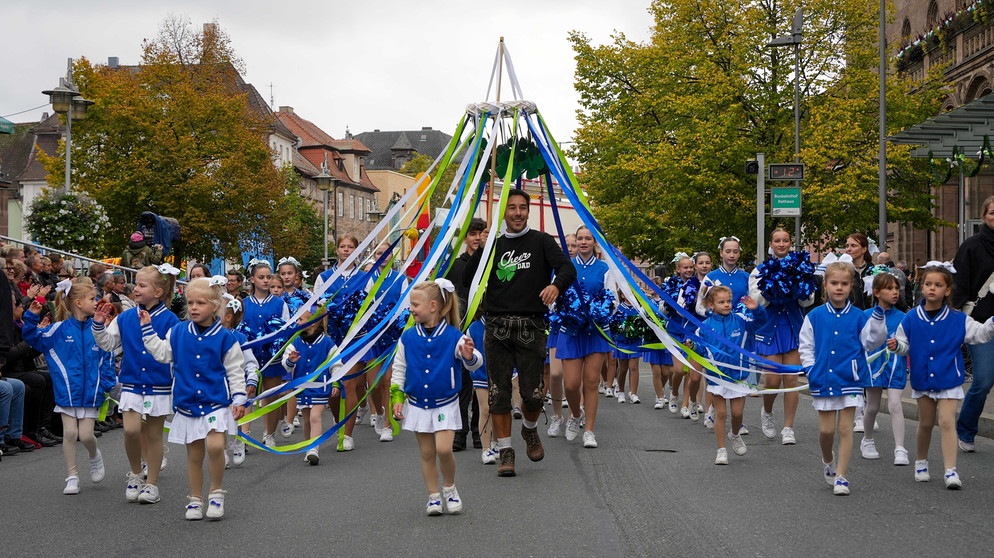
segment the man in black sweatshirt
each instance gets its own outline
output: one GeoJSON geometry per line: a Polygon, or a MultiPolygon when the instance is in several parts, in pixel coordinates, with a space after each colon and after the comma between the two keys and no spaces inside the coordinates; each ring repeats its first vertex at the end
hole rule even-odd
{"type": "MultiPolygon", "coordinates": [[[[547,309],[576,278],[576,270],[568,256],[549,234],[531,230],[528,226],[530,198],[523,190],[507,189],[504,194],[508,196],[504,217],[506,231],[495,241],[493,262],[484,297],[485,326],[484,351],[487,363],[491,418],[498,441],[499,457],[498,476],[515,476],[515,454],[511,446],[512,374],[517,370],[524,417],[521,433],[526,443],[526,452],[530,460],[539,462],[544,456],[544,450],[537,432],[537,422],[544,404],[543,377],[548,325],[545,315],[547,309]]],[[[484,255],[484,250],[478,250],[466,265],[463,284],[470,285],[484,255]]]]}

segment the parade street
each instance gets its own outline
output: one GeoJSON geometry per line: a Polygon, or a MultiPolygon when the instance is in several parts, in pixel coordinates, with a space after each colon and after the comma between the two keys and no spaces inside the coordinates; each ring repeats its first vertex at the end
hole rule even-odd
{"type": "MultiPolygon", "coordinates": [[[[209,551],[231,556],[720,556],[982,555],[988,553],[989,504],[994,482],[994,442],[978,437],[976,454],[958,454],[963,490],[951,491],[944,488],[938,440],[932,442],[932,482],[915,483],[911,467],[893,467],[889,415],[880,415],[879,461],[860,459],[857,439],[850,474],[852,496],[836,497],[822,479],[815,413],[807,396],[802,396],[796,427],[798,444],[788,447],[763,437],[758,426],[759,398],[747,399],[748,453],[740,458],[729,451],[729,466],[714,466],[715,438],[700,424],[652,407],[651,377],[643,364],[640,406],[601,397],[596,449],[584,449],[580,443],[548,438],[540,425],[547,456],[539,463],[528,462],[514,421],[518,476],[498,479],[495,466],[481,464],[479,449],[457,453],[457,484],[466,508],[460,516],[425,517],[425,495],[414,436],[406,431],[391,443],[380,443],[367,423],[355,429],[356,451],[341,454],[323,446],[319,466],[308,466],[301,455],[275,456],[252,450],[243,466],[227,470],[223,484],[229,492],[223,521],[186,522],[182,513],[186,503],[185,448],[171,444],[166,468],[160,478],[162,501],[154,505],[127,504],[124,497],[125,465],[122,430],[112,430],[98,440],[106,462],[107,478],[97,486],[90,482],[84,452],[80,447],[81,491],[78,496],[62,496],[65,472],[60,446],[2,459],[0,474],[5,489],[2,516],[7,555],[68,556],[196,556],[209,551]]],[[[906,445],[913,452],[916,423],[909,421],[906,445]]]]}

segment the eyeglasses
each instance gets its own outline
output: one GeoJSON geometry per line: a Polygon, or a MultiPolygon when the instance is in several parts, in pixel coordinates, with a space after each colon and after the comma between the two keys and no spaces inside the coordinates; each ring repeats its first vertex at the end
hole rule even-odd
{"type": "Polygon", "coordinates": [[[4,268],[6,269],[4,270],[9,271],[15,271],[15,267],[11,266],[8,266],[4,268]]]}

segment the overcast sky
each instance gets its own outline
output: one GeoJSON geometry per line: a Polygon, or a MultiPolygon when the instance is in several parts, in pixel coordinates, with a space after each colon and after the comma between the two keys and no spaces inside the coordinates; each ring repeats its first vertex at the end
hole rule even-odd
{"type": "MultiPolygon", "coordinates": [[[[650,32],[649,0],[507,0],[491,2],[447,0],[342,2],[325,0],[257,1],[172,0],[165,2],[111,0],[69,1],[3,0],[0,10],[5,52],[0,58],[0,114],[15,122],[35,121],[50,108],[40,91],[54,87],[65,73],[67,57],[84,57],[106,65],[108,56],[119,56],[121,64],[138,64],[143,39],[155,37],[162,21],[171,14],[188,18],[196,28],[216,18],[247,67],[246,78],[269,100],[271,83],[274,108],[286,104],[336,138],[342,137],[347,125],[354,134],[374,130],[420,129],[424,125],[452,133],[467,104],[484,100],[499,38],[504,35],[525,98],[536,102],[557,141],[569,141],[575,128],[578,97],[573,87],[575,64],[567,36],[572,29],[584,32],[596,45],[610,42],[612,33],[621,32],[634,41],[646,41],[650,32]]],[[[505,81],[502,100],[510,93],[505,81]]]]}

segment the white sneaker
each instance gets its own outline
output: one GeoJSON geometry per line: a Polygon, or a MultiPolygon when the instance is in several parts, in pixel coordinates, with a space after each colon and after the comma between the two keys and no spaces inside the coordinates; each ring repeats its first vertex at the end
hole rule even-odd
{"type": "Polygon", "coordinates": [[[598,444],[594,434],[592,431],[585,431],[583,434],[583,446],[586,448],[597,448],[598,444]]]}
{"type": "Polygon", "coordinates": [[[690,418],[690,409],[687,407],[681,407],[680,410],[680,414],[683,419],[687,419],[690,418]]]}
{"type": "Polygon", "coordinates": [[[185,520],[199,520],[203,519],[203,501],[199,498],[191,497],[187,506],[186,505],[185,520]]]}
{"type": "Polygon", "coordinates": [[[878,431],[880,431],[880,427],[878,419],[875,419],[874,422],[874,426],[873,428],[875,432],[878,431]]]}
{"type": "Polygon", "coordinates": [[[209,519],[219,519],[223,517],[224,513],[224,505],[225,495],[228,493],[224,490],[219,489],[211,492],[208,499],[208,508],[205,516],[209,519]]]}
{"type": "Polygon", "coordinates": [[[377,435],[381,435],[385,428],[391,428],[389,422],[386,418],[385,414],[374,414],[371,418],[371,422],[374,426],[374,431],[377,435]]]}
{"type": "Polygon", "coordinates": [[[716,456],[715,461],[714,460],[715,465],[728,465],[728,456],[726,448],[718,448],[716,456]]]}
{"type": "Polygon", "coordinates": [[[704,425],[707,430],[713,430],[715,422],[714,421],[714,407],[709,405],[708,411],[705,415],[704,425]]]}
{"type": "Polygon", "coordinates": [[[666,403],[663,398],[659,398],[657,397],[654,404],[653,409],[658,410],[662,410],[666,404],[666,403]]]}
{"type": "Polygon", "coordinates": [[[350,451],[354,450],[354,438],[350,436],[346,435],[343,439],[341,449],[338,451],[350,451]]]}
{"type": "Polygon", "coordinates": [[[784,427],[781,432],[781,441],[782,445],[792,445],[796,444],[794,429],[789,427],[784,427]]]}
{"type": "Polygon", "coordinates": [[[138,499],[139,504],[154,504],[160,501],[160,496],[158,486],[150,484],[146,484],[142,486],[138,499]]]}
{"type": "Polygon", "coordinates": [[[975,444],[971,442],[966,442],[962,440],[957,438],[957,444],[959,449],[964,452],[969,453],[975,452],[975,444]]]}
{"type": "Polygon", "coordinates": [[[380,442],[389,442],[393,441],[394,437],[393,430],[391,426],[386,426],[388,427],[383,428],[380,434],[379,439],[380,442]]]}
{"type": "Polygon", "coordinates": [[[583,418],[583,414],[579,417],[573,417],[571,413],[567,420],[564,435],[567,441],[572,441],[576,439],[580,431],[583,418]]]}
{"type": "Polygon", "coordinates": [[[224,466],[225,470],[229,469],[231,465],[230,458],[226,449],[223,454],[224,456],[225,465],[224,466]]]}
{"type": "Polygon", "coordinates": [[[615,391],[613,387],[607,387],[605,390],[605,396],[608,398],[613,398],[615,394],[615,391]]]}
{"type": "Polygon", "coordinates": [[[836,477],[835,461],[835,457],[833,453],[833,458],[832,463],[823,463],[823,477],[829,486],[834,486],[836,477]]]}
{"type": "Polygon", "coordinates": [[[698,403],[696,403],[696,407],[698,412],[700,413],[704,413],[705,410],[702,404],[698,403]]]}
{"type": "Polygon", "coordinates": [[[263,438],[263,442],[266,447],[272,448],[276,447],[275,438],[273,434],[265,434],[263,438]]]}
{"type": "Polygon", "coordinates": [[[845,477],[840,476],[836,476],[833,491],[834,495],[850,495],[849,483],[845,477]]]}
{"type": "Polygon", "coordinates": [[[751,433],[745,424],[740,425],[739,434],[741,436],[748,435],[751,433]]]}
{"type": "Polygon", "coordinates": [[[128,471],[126,475],[127,480],[126,491],[126,502],[137,502],[141,489],[141,474],[135,474],[130,471],[128,471]]]}
{"type": "Polygon", "coordinates": [[[167,454],[169,450],[168,446],[164,446],[164,451],[162,460],[160,466],[160,475],[166,469],[168,462],[167,454]]]}
{"type": "Polygon", "coordinates": [[[699,406],[692,403],[689,413],[690,417],[689,417],[693,422],[697,422],[700,417],[700,413],[699,406]]]}
{"type": "Polygon", "coordinates": [[[446,512],[450,514],[457,514],[461,512],[463,508],[463,504],[461,500],[455,485],[451,487],[442,487],[442,498],[444,502],[446,512]]]}
{"type": "Polygon", "coordinates": [[[429,495],[426,507],[426,515],[431,516],[437,516],[442,515],[443,512],[441,495],[438,493],[433,493],[429,495]]]}
{"type": "Polygon", "coordinates": [[[360,406],[356,414],[355,424],[362,424],[364,418],[369,411],[368,405],[360,406]]]}
{"type": "Polygon", "coordinates": [[[299,415],[295,415],[292,422],[292,426],[295,428],[299,428],[301,426],[300,421],[301,416],[299,415]]]}
{"type": "Polygon", "coordinates": [[[91,482],[98,483],[104,479],[105,473],[105,469],[104,464],[100,450],[97,448],[96,455],[92,458],[90,458],[90,462],[91,482]]]}
{"type": "Polygon", "coordinates": [[[859,417],[854,420],[853,432],[862,433],[864,432],[864,422],[863,417],[859,417]]]}
{"type": "Polygon", "coordinates": [[[278,424],[277,428],[283,438],[289,438],[293,434],[294,430],[293,425],[287,422],[285,418],[281,418],[278,424]]]}
{"type": "Polygon", "coordinates": [[[553,416],[550,421],[547,433],[550,438],[558,437],[562,432],[563,425],[564,421],[563,417],[559,416],[553,416]]]}
{"type": "Polygon", "coordinates": [[[915,472],[914,477],[916,482],[930,482],[930,477],[928,465],[928,460],[915,460],[915,472]]]}
{"type": "Polygon", "coordinates": [[[370,426],[373,427],[379,434],[379,427],[378,425],[379,415],[375,413],[370,415],[370,426]]]}
{"type": "Polygon", "coordinates": [[[864,438],[861,440],[860,447],[861,454],[864,459],[873,460],[881,458],[875,446],[875,440],[864,438]]]}
{"type": "Polygon", "coordinates": [[[679,409],[677,404],[674,400],[670,400],[668,403],[668,407],[669,411],[672,415],[677,413],[679,409]]]}
{"type": "Polygon", "coordinates": [[[960,489],[962,487],[962,483],[955,468],[947,469],[945,473],[945,484],[947,489],[956,490],[960,489]]]}
{"type": "Polygon", "coordinates": [[[494,447],[483,449],[481,456],[481,460],[483,464],[495,464],[497,458],[500,452],[494,447]]]}
{"type": "Polygon", "coordinates": [[[245,459],[245,446],[244,441],[239,438],[235,438],[232,444],[232,460],[234,465],[239,466],[244,463],[245,459]]]}
{"type": "Polygon", "coordinates": [[[662,401],[664,406],[668,406],[670,399],[665,393],[665,385],[664,388],[664,394],[662,397],[662,401]]]}
{"type": "Polygon", "coordinates": [[[761,428],[764,436],[769,439],[774,439],[776,436],[774,415],[771,413],[766,413],[765,410],[761,409],[761,428]]]}
{"type": "Polygon", "coordinates": [[[909,465],[909,461],[908,454],[907,450],[903,447],[899,446],[900,447],[895,448],[894,455],[894,466],[905,466],[909,465]]]}
{"type": "Polygon", "coordinates": [[[305,456],[305,460],[311,465],[318,465],[320,460],[319,453],[317,448],[312,448],[306,452],[305,456]]]}
{"type": "Polygon", "coordinates": [[[735,454],[741,456],[747,454],[747,447],[744,441],[741,437],[741,435],[733,436],[730,431],[728,434],[728,438],[731,442],[732,450],[735,454]]]}
{"type": "Polygon", "coordinates": [[[622,391],[618,391],[616,394],[618,403],[625,403],[626,399],[625,397],[625,393],[622,391]]]}
{"type": "Polygon", "coordinates": [[[600,394],[604,394],[606,390],[606,383],[602,381],[598,383],[598,393],[600,394]]]}
{"type": "Polygon", "coordinates": [[[629,392],[628,396],[630,403],[635,404],[639,404],[642,402],[641,401],[637,394],[633,393],[634,392],[629,392]]]}
{"type": "Polygon", "coordinates": [[[66,484],[63,491],[63,495],[75,495],[79,493],[79,479],[77,475],[73,475],[66,478],[66,484]]]}

